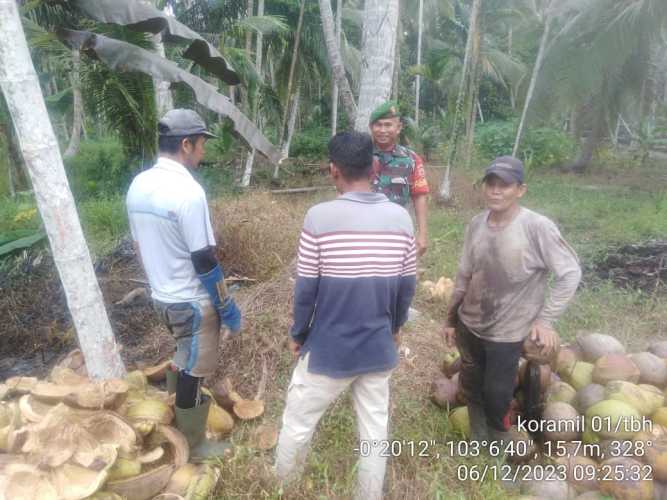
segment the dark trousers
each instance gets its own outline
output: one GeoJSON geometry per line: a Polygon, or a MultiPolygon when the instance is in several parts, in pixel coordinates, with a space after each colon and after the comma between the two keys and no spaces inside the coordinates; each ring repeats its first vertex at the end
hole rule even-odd
{"type": "Polygon", "coordinates": [[[484,340],[471,333],[460,321],[456,329],[456,341],[461,357],[460,383],[467,401],[472,404],[480,405],[484,408],[488,426],[498,431],[508,430],[509,426],[508,412],[514,391],[519,359],[522,351],[522,342],[503,343],[484,340]]]}

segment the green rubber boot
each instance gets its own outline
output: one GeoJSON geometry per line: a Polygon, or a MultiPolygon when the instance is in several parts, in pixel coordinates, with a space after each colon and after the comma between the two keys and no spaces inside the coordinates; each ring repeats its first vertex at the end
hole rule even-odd
{"type": "Polygon", "coordinates": [[[187,440],[190,448],[190,461],[194,463],[199,463],[212,458],[221,458],[233,448],[230,443],[226,441],[214,441],[206,439],[206,427],[209,410],[211,402],[210,398],[204,396],[204,400],[199,406],[188,409],[182,409],[175,406],[175,413],[176,427],[183,433],[187,440]]]}
{"type": "Polygon", "coordinates": [[[166,372],[166,385],[167,391],[169,395],[175,394],[176,390],[177,383],[179,371],[177,370],[173,370],[169,368],[166,372]]]}

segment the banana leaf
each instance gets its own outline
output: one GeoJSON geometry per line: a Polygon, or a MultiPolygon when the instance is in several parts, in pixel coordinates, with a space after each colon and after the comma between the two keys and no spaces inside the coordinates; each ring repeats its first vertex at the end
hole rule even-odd
{"type": "Polygon", "coordinates": [[[258,151],[274,164],[279,163],[283,156],[280,150],[270,143],[257,127],[225,96],[218,92],[217,88],[155,53],[131,44],[90,32],[60,29],[57,34],[61,39],[74,48],[78,48],[93,56],[117,71],[138,71],[164,81],[186,84],[193,90],[197,101],[203,106],[219,114],[229,117],[234,124],[235,130],[248,145],[258,151]]]}
{"type": "Polygon", "coordinates": [[[0,258],[14,251],[19,250],[30,247],[37,243],[46,237],[46,233],[42,231],[39,231],[30,235],[21,237],[5,243],[0,245],[0,258]]]}
{"type": "Polygon", "coordinates": [[[207,71],[217,76],[230,85],[235,85],[240,83],[237,73],[217,49],[197,33],[178,21],[148,3],[141,2],[134,0],[75,0],[71,2],[86,15],[97,21],[125,26],[133,30],[156,34],[161,33],[164,41],[187,41],[192,42],[184,53],[184,57],[193,61],[207,71]]]}

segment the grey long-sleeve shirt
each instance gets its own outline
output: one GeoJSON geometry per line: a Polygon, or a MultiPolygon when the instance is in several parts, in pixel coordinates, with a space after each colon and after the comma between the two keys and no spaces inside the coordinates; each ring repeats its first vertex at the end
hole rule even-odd
{"type": "Polygon", "coordinates": [[[577,289],[581,276],[581,271],[576,253],[562,237],[556,225],[549,219],[521,206],[519,212],[508,226],[497,230],[488,226],[488,210],[474,217],[466,230],[463,250],[448,316],[448,323],[453,326],[457,317],[467,328],[479,337],[498,342],[514,342],[522,340],[529,334],[532,324],[537,320],[551,326],[564,311],[577,289]],[[550,272],[555,277],[549,291],[547,282],[550,272]]]}

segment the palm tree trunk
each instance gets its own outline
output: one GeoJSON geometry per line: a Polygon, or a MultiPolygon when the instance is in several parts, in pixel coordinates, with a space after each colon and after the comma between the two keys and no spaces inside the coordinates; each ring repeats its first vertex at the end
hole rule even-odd
{"type": "Polygon", "coordinates": [[[336,39],[333,14],[330,0],[319,0],[320,12],[321,16],[326,47],[329,61],[333,74],[338,86],[343,106],[348,116],[348,122],[354,122],[357,112],[357,108],[346,74],[339,48],[336,39]]]}
{"type": "Polygon", "coordinates": [[[565,169],[579,173],[583,173],[587,169],[591,162],[594,154],[604,134],[606,125],[604,113],[600,108],[600,104],[594,105],[591,115],[592,121],[592,127],[590,133],[583,143],[582,148],[576,160],[565,169]]]}
{"type": "Polygon", "coordinates": [[[73,96],[73,121],[69,144],[63,155],[64,158],[69,158],[74,156],[78,153],[82,129],[83,115],[83,102],[81,92],[80,65],[80,53],[78,49],[72,50],[72,72],[70,76],[73,96]]]}
{"type": "Polygon", "coordinates": [[[363,132],[368,130],[370,114],[375,107],[388,99],[391,94],[394,70],[397,28],[399,14],[398,0],[365,0],[364,9],[364,19],[362,39],[362,68],[358,109],[355,122],[355,130],[363,132]]]}
{"type": "Polygon", "coordinates": [[[545,54],[545,49],[548,41],[552,23],[552,16],[549,11],[548,6],[545,15],[545,24],[543,33],[541,39],[537,57],[533,70],[529,87],[525,101],[512,153],[512,157],[517,155],[526,119],[543,62],[545,54]]]}
{"type": "Polygon", "coordinates": [[[125,369],[106,312],[103,300],[69,186],[55,135],[51,125],[21,23],[15,0],[0,0],[0,82],[17,134],[28,172],[32,181],[36,199],[52,250],[54,262],[57,267],[89,374],[95,378],[112,378],[125,376],[125,369]]]}
{"type": "MultiPolygon", "coordinates": [[[[334,77],[332,80],[332,116],[331,120],[332,124],[332,136],[337,133],[338,121],[338,111],[339,91],[337,82],[334,77]]],[[[343,0],[337,0],[337,9],[335,22],[336,24],[336,31],[335,33],[338,50],[340,52],[341,37],[342,29],[342,14],[343,0]]]]}
{"type": "MultiPolygon", "coordinates": [[[[256,149],[252,148],[248,155],[241,183],[241,187],[246,188],[249,186],[254,166],[254,161],[256,153],[256,149]]],[[[262,74],[263,39],[262,33],[258,31],[256,43],[256,53],[255,64],[260,83],[263,79],[262,74]]],[[[254,98],[252,119],[255,124],[258,124],[258,112],[260,96],[259,95],[259,89],[257,89],[254,98]]],[[[264,0],[258,0],[258,9],[257,16],[264,16],[264,0]]]]}
{"type": "Polygon", "coordinates": [[[300,95],[301,91],[300,88],[297,88],[292,104],[288,126],[287,138],[282,147],[282,153],[285,158],[289,157],[289,153],[293,136],[295,131],[296,125],[296,120],[298,113],[300,101],[300,95]]]}
{"type": "Polygon", "coordinates": [[[449,146],[448,159],[444,176],[440,188],[440,197],[444,203],[451,201],[451,166],[455,158],[460,130],[459,121],[464,109],[466,84],[470,78],[471,68],[471,58],[474,34],[477,30],[477,24],[479,15],[481,8],[481,0],[473,0],[470,16],[470,19],[463,64],[459,86],[451,135],[449,142],[449,146]]]}
{"type": "MultiPolygon", "coordinates": [[[[294,83],[294,79],[298,57],[303,21],[305,6],[305,0],[301,0],[299,16],[295,38],[289,74],[285,107],[279,135],[279,139],[278,144],[282,145],[284,138],[285,129],[287,125],[291,101],[292,88],[294,83]]],[[[280,166],[278,162],[274,167],[273,179],[278,179],[280,166]]]]}
{"type": "MultiPolygon", "coordinates": [[[[422,48],[423,26],[423,0],[419,0],[418,15],[418,30],[417,53],[417,66],[421,66],[422,48]]],[[[418,128],[419,124],[420,91],[421,83],[421,77],[419,73],[416,75],[415,88],[415,124],[418,128]]]]}

